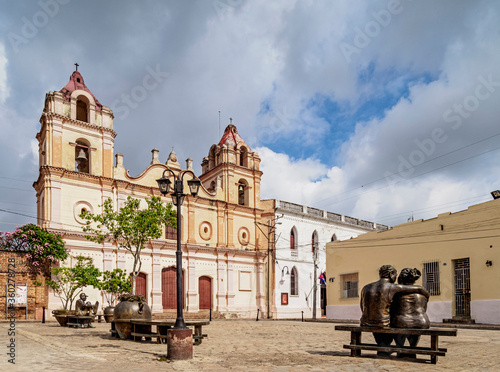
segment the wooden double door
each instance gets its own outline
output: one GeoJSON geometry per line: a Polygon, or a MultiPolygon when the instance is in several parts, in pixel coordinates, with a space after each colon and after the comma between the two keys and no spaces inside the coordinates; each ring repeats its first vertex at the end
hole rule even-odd
{"type": "MultiPolygon", "coordinates": [[[[172,266],[162,270],[162,304],[164,309],[177,309],[177,289],[176,268],[172,266]]],[[[198,281],[199,299],[199,309],[212,309],[212,279],[207,276],[201,276],[198,281]]],[[[183,309],[185,306],[185,280],[184,269],[183,272],[183,283],[182,287],[183,309]]]]}

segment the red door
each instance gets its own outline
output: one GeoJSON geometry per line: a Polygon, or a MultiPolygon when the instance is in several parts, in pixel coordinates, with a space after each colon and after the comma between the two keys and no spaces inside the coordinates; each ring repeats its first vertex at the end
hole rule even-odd
{"type": "Polygon", "coordinates": [[[211,309],[211,299],[212,295],[211,284],[211,278],[207,276],[203,276],[199,278],[199,309],[211,309]]]}
{"type": "MultiPolygon", "coordinates": [[[[162,304],[164,309],[177,309],[177,286],[176,271],[176,267],[172,266],[162,270],[162,304]]],[[[183,272],[183,280],[182,291],[184,294],[184,269],[183,272]]],[[[183,297],[183,308],[184,306],[184,295],[183,297]]]]}

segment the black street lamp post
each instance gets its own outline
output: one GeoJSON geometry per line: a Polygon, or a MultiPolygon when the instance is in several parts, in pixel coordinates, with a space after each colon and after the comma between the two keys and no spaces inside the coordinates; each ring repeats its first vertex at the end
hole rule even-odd
{"type": "Polygon", "coordinates": [[[172,196],[173,203],[177,208],[177,240],[176,261],[177,299],[177,318],[173,329],[186,329],[186,327],[183,316],[182,275],[182,261],[181,238],[181,233],[182,229],[181,222],[181,206],[184,200],[185,195],[183,191],[184,186],[183,181],[185,175],[190,174],[193,178],[187,182],[192,196],[197,196],[201,184],[200,180],[196,178],[195,174],[190,170],[181,171],[177,176],[171,169],[166,169],[163,173],[162,178],[158,179],[157,182],[161,193],[165,196],[169,191],[171,183],[170,178],[173,177],[174,181],[172,196]],[[167,178],[165,176],[168,171],[167,178]]]}

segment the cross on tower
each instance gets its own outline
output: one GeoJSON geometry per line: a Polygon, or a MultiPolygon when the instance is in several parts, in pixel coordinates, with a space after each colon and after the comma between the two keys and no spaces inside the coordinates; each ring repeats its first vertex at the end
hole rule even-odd
{"type": "Polygon", "coordinates": [[[74,64],[76,68],[76,71],[78,71],[78,68],[79,64],[77,63],[74,64]]]}
{"type": "Polygon", "coordinates": [[[232,118],[230,118],[230,124],[232,124],[232,118]]]}

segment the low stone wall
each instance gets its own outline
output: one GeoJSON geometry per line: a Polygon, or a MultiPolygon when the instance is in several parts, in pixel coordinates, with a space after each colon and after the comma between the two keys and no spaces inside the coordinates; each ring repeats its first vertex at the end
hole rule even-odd
{"type": "MultiPolygon", "coordinates": [[[[45,284],[45,277],[40,275],[36,276],[30,272],[28,263],[23,253],[0,250],[0,319],[7,319],[6,311],[8,284],[21,283],[27,284],[28,312],[28,320],[35,320],[42,319],[43,311],[43,307],[47,307],[48,299],[48,290],[45,284]],[[42,286],[36,286],[34,283],[35,280],[41,282],[42,286]]],[[[26,307],[20,308],[12,308],[8,309],[9,317],[14,313],[16,319],[26,319],[26,307]]]]}

